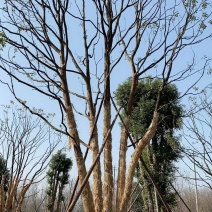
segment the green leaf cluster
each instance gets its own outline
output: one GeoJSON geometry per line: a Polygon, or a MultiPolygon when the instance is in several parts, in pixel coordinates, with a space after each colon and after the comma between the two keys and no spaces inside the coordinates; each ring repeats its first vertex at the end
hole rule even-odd
{"type": "MultiPolygon", "coordinates": [[[[177,87],[173,84],[167,84],[163,89],[160,101],[159,114],[159,119],[155,137],[154,138],[154,143],[152,139],[149,145],[142,153],[143,160],[144,160],[152,174],[168,204],[174,205],[176,202],[175,194],[173,193],[169,182],[174,182],[174,173],[176,169],[173,163],[181,157],[179,138],[174,135],[174,131],[181,128],[183,109],[179,101],[179,93],[177,87]]],[[[155,108],[159,90],[162,84],[161,79],[155,79],[153,80],[149,77],[138,81],[137,87],[134,94],[134,99],[132,111],[130,119],[130,133],[135,140],[138,140],[143,137],[151,122],[155,108]]],[[[117,104],[123,107],[122,117],[126,116],[126,112],[132,81],[130,77],[124,84],[119,85],[115,93],[117,104]]],[[[138,166],[135,176],[140,179],[141,174],[138,166]]],[[[149,179],[147,180],[152,192],[154,191],[154,187],[149,179]]],[[[147,195],[143,192],[143,196],[145,199],[147,195]]],[[[142,179],[141,182],[143,184],[142,179]]]]}
{"type": "MultiPolygon", "coordinates": [[[[133,137],[142,137],[148,128],[151,122],[157,99],[159,89],[162,83],[162,81],[158,79],[152,80],[151,78],[147,78],[147,79],[139,81],[137,87],[135,91],[134,97],[133,108],[131,118],[131,126],[130,131],[133,137]]],[[[160,115],[157,129],[157,133],[161,133],[167,130],[172,129],[179,129],[181,126],[181,117],[183,111],[178,99],[179,95],[177,88],[174,84],[168,84],[163,91],[160,102],[160,106],[159,111],[160,115]]],[[[115,93],[116,97],[117,104],[124,108],[123,116],[125,116],[125,113],[127,105],[130,92],[131,83],[131,79],[129,79],[119,86],[115,93]]]]}
{"type": "Polygon", "coordinates": [[[10,177],[9,169],[7,167],[6,162],[2,155],[0,155],[0,186],[2,183],[2,177],[4,174],[5,178],[3,187],[4,189],[5,194],[8,190],[9,177],[10,177]]]}
{"type": "Polygon", "coordinates": [[[73,164],[71,159],[66,157],[66,154],[62,153],[62,150],[60,150],[54,155],[53,155],[50,161],[49,165],[49,169],[47,172],[47,181],[49,185],[49,186],[46,192],[48,196],[48,203],[47,207],[48,211],[49,211],[53,212],[55,207],[58,208],[54,211],[57,211],[60,204],[63,200],[64,199],[63,194],[64,185],[69,183],[69,172],[72,167],[73,164]],[[57,206],[55,206],[56,201],[57,202],[57,206]]]}
{"type": "Polygon", "coordinates": [[[6,40],[7,40],[6,36],[4,32],[0,32],[0,50],[4,50],[3,49],[6,45],[6,40]]]}
{"type": "Polygon", "coordinates": [[[49,164],[49,168],[50,168],[47,173],[47,177],[48,181],[49,184],[53,183],[53,178],[58,181],[64,185],[68,183],[69,175],[69,173],[68,173],[72,166],[72,161],[71,159],[66,157],[66,154],[62,153],[62,152],[60,149],[52,158],[49,164]]]}

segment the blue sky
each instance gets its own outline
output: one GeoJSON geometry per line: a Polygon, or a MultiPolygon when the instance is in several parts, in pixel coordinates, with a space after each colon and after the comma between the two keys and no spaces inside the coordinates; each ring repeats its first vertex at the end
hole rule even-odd
{"type": "MultiPolygon", "coordinates": [[[[173,71],[175,73],[187,67],[188,63],[191,63],[193,57],[195,54],[195,70],[201,69],[204,63],[202,58],[206,55],[210,57],[211,55],[212,43],[211,37],[210,39],[191,47],[186,48],[174,63],[173,71]]],[[[53,121],[56,125],[60,125],[60,113],[58,113],[59,108],[57,104],[49,98],[42,95],[38,95],[35,91],[31,90],[20,84],[17,84],[16,89],[17,93],[23,100],[27,100],[28,103],[31,107],[36,106],[36,108],[43,108],[46,112],[51,113],[57,113],[53,121]]],[[[112,73],[111,78],[111,85],[112,91],[115,91],[118,85],[127,79],[131,74],[129,63],[123,58],[122,61],[112,73]]],[[[74,52],[76,56],[80,54],[83,44],[81,39],[77,39],[81,36],[81,26],[78,24],[76,24],[74,30],[70,30],[70,39],[75,41],[71,43],[72,47],[76,50],[74,52]]],[[[114,144],[113,149],[113,153],[114,165],[117,166],[118,161],[118,157],[120,130],[118,122],[114,128],[113,133],[113,140],[114,144]]],[[[87,141],[88,139],[89,126],[87,121],[78,115],[76,115],[77,119],[77,123],[79,130],[80,136],[82,140],[87,141]]],[[[201,74],[198,73],[184,80],[176,83],[180,93],[184,93],[188,87],[192,86],[197,79],[201,74]]],[[[2,105],[9,104],[10,100],[14,100],[14,98],[5,84],[0,83],[0,90],[1,94],[0,103],[2,105]]],[[[70,88],[74,90],[75,92],[82,93],[83,89],[82,80],[76,76],[72,76],[69,80],[70,80],[70,88]]],[[[201,80],[199,81],[197,86],[200,90],[204,88],[207,84],[211,83],[211,75],[205,74],[201,80]]],[[[84,101],[77,99],[73,96],[73,100],[78,109],[82,112],[84,111],[84,101]]],[[[103,55],[102,49],[104,44],[101,42],[96,51],[96,59],[99,60],[103,55]]],[[[6,74],[1,71],[0,76],[1,80],[5,82],[9,82],[10,80],[6,74]]],[[[0,57],[7,57],[7,55],[9,50],[7,46],[3,51],[0,52],[0,57]]],[[[25,65],[25,61],[21,56],[17,56],[16,60],[21,64],[19,65],[25,65]]],[[[99,129],[100,141],[102,138],[102,117],[99,123],[99,129]]],[[[189,107],[188,98],[187,96],[183,98],[181,103],[189,107]]],[[[101,61],[98,67],[93,66],[93,71],[95,74],[95,68],[100,69],[99,72],[102,72],[102,67],[103,61],[101,61]]],[[[143,76],[154,75],[157,70],[153,68],[152,73],[150,72],[143,76]]],[[[96,91],[96,81],[94,76],[94,78],[92,86],[94,91],[96,91]]],[[[75,176],[76,174],[76,167],[74,166],[71,173],[75,176]]],[[[72,150],[67,154],[74,158],[73,154],[73,150],[72,150]]],[[[210,34],[211,28],[207,28],[205,32],[210,34]]],[[[131,151],[129,149],[128,157],[130,158],[131,151]]],[[[91,163],[90,158],[87,163],[89,166],[91,163]]],[[[127,21],[131,20],[129,13],[127,21]]],[[[64,143],[66,143],[68,139],[64,138],[64,143]]],[[[70,68],[73,68],[73,66],[70,61],[70,68]]],[[[115,115],[114,109],[112,112],[113,116],[115,115]]],[[[70,28],[72,27],[72,23],[70,21],[70,28]]],[[[186,168],[184,165],[180,164],[180,166],[186,168]]],[[[87,29],[90,30],[91,34],[93,29],[87,29]]],[[[120,54],[117,50],[116,55],[120,54]]],[[[88,10],[88,15],[92,15],[90,13],[88,10]]],[[[1,1],[0,6],[3,5],[1,1]]],[[[159,71],[160,67],[157,68],[159,71]]],[[[153,60],[154,58],[150,59],[153,60]]]]}

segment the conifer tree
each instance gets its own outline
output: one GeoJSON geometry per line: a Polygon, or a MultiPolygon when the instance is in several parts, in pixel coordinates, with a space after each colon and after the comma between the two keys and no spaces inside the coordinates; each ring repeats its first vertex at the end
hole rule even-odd
{"type": "Polygon", "coordinates": [[[71,159],[66,157],[66,154],[62,153],[62,150],[60,150],[54,155],[53,155],[51,160],[50,161],[49,165],[49,169],[47,173],[47,181],[49,185],[48,189],[47,190],[48,200],[47,211],[52,212],[59,212],[60,210],[61,204],[64,198],[63,195],[64,186],[69,183],[68,182],[69,176],[69,172],[72,166],[72,161],[71,159]]]}

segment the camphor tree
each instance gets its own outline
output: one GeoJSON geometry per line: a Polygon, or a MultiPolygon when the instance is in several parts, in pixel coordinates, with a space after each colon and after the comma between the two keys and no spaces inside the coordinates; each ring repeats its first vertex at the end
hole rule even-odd
{"type": "MultiPolygon", "coordinates": [[[[201,67],[194,70],[195,62],[194,55],[189,54],[187,63],[179,62],[179,56],[183,55],[185,49],[200,43],[211,36],[211,31],[206,27],[210,27],[211,7],[210,3],[204,0],[200,1],[183,1],[179,0],[173,1],[166,0],[160,1],[133,1],[129,0],[115,1],[103,1],[99,0],[91,1],[50,0],[20,1],[5,0],[1,4],[1,12],[0,29],[5,47],[0,58],[1,62],[0,69],[5,72],[10,79],[4,78],[3,82],[7,85],[17,100],[32,113],[42,118],[55,130],[69,137],[69,146],[73,148],[78,172],[80,186],[79,191],[72,196],[66,210],[71,212],[81,194],[85,211],[112,211],[114,206],[119,211],[126,211],[127,209],[132,187],[134,174],[137,163],[142,151],[154,136],[157,124],[160,101],[167,84],[176,81],[186,80],[191,74],[198,77],[202,75],[207,68],[209,61],[206,57],[201,67]],[[162,82],[155,105],[150,126],[145,134],[138,142],[126,166],[127,143],[129,126],[133,103],[134,95],[138,79],[151,74],[155,78],[160,78],[162,82]],[[118,168],[119,178],[117,182],[116,205],[113,205],[114,190],[112,146],[117,145],[113,141],[111,132],[119,113],[119,108],[113,119],[115,107],[111,93],[114,89],[114,83],[126,74],[126,80],[130,75],[132,79],[128,103],[126,109],[125,125],[121,128],[119,162],[118,168]],[[19,92],[19,87],[26,89],[36,95],[46,99],[56,109],[59,122],[49,122],[43,114],[33,108],[24,94],[19,92]],[[89,134],[87,141],[82,139],[80,124],[90,127],[89,134]],[[92,154],[92,164],[89,168],[84,163],[88,153],[92,154]],[[100,158],[103,151],[104,167],[101,168],[100,158]],[[88,180],[92,173],[92,181],[92,190],[88,180]],[[99,117],[103,117],[103,124],[99,122],[99,117]],[[176,68],[177,64],[181,64],[181,67],[176,68]],[[87,151],[82,154],[85,146],[87,151]],[[125,66],[129,72],[125,72],[125,66]],[[103,128],[103,133],[99,132],[103,128]]],[[[43,101],[37,101],[35,108],[45,108],[43,101]]],[[[186,92],[193,85],[189,83],[186,92]]],[[[165,208],[169,210],[167,203],[165,208]]]]}
{"type": "MultiPolygon", "coordinates": [[[[179,102],[179,94],[175,84],[168,84],[163,92],[159,109],[159,117],[156,132],[151,141],[142,152],[143,161],[147,164],[149,169],[153,175],[156,182],[161,191],[164,196],[165,200],[170,206],[176,204],[176,198],[169,183],[174,181],[175,168],[174,163],[180,156],[179,142],[174,135],[174,130],[181,128],[182,108],[179,102]]],[[[155,80],[150,77],[139,81],[134,95],[134,99],[129,131],[135,143],[141,138],[143,137],[152,119],[151,114],[153,114],[155,102],[157,101],[157,93],[163,81],[156,79],[155,80]]],[[[144,207],[148,211],[154,211],[153,199],[155,198],[154,191],[154,186],[148,178],[148,175],[141,163],[136,173],[136,177],[141,180],[141,187],[144,187],[142,194],[144,207]]],[[[123,119],[126,115],[125,112],[128,99],[127,98],[130,92],[131,78],[125,82],[119,85],[115,93],[117,104],[123,108],[123,119]]],[[[159,207],[161,207],[161,203],[159,202],[159,207]]]]}
{"type": "Polygon", "coordinates": [[[0,121],[1,130],[0,131],[0,148],[1,156],[4,160],[3,170],[7,170],[5,175],[1,174],[0,195],[1,199],[0,210],[1,212],[20,211],[27,192],[32,185],[37,183],[44,178],[43,174],[47,166],[48,159],[54,151],[60,140],[60,136],[54,133],[51,133],[51,129],[39,118],[33,117],[29,113],[25,108],[18,108],[13,105],[11,106],[3,106],[1,112],[2,115],[0,121]],[[6,182],[6,188],[4,183],[4,182],[6,182]]]}
{"type": "Polygon", "coordinates": [[[49,169],[47,173],[47,179],[49,186],[47,190],[48,201],[47,210],[48,211],[52,212],[53,211],[59,212],[61,207],[61,204],[63,200],[63,192],[65,184],[68,184],[69,180],[69,172],[72,166],[72,162],[71,159],[66,157],[66,154],[62,153],[62,150],[60,150],[54,155],[53,155],[50,161],[49,165],[49,169]]]}

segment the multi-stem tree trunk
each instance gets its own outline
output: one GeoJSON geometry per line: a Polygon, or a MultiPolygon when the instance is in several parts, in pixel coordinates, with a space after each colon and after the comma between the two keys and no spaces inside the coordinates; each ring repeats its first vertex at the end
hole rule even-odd
{"type": "Polygon", "coordinates": [[[116,210],[119,210],[120,205],[122,196],[123,194],[123,189],[125,185],[126,169],[126,161],[127,143],[128,135],[130,124],[130,117],[132,110],[134,98],[135,88],[136,90],[137,80],[138,80],[137,75],[134,75],[133,79],[132,80],[131,88],[130,92],[129,99],[126,112],[126,117],[123,124],[122,123],[121,132],[120,144],[119,155],[118,176],[117,181],[117,185],[116,204],[116,210]]]}
{"type": "Polygon", "coordinates": [[[157,126],[158,117],[158,113],[154,111],[154,115],[151,123],[148,130],[143,137],[138,143],[131,157],[131,159],[128,170],[127,175],[126,181],[121,202],[119,211],[123,212],[127,211],[127,209],[131,193],[132,187],[133,178],[136,166],[142,151],[149,142],[154,137],[157,126]]]}
{"type": "MultiPolygon", "coordinates": [[[[120,204],[123,192],[123,188],[125,185],[126,167],[126,161],[127,143],[128,135],[127,135],[125,127],[126,125],[126,128],[129,128],[129,120],[127,121],[126,119],[125,124],[125,126],[122,126],[121,129],[121,137],[120,142],[119,157],[118,172],[117,185],[116,202],[116,210],[118,211],[120,204]]],[[[125,118],[128,119],[128,118],[129,117],[125,118]]]]}
{"type": "Polygon", "coordinates": [[[10,177],[10,181],[8,190],[7,195],[7,196],[4,208],[6,212],[8,212],[14,210],[15,205],[13,204],[14,202],[15,197],[16,199],[16,194],[18,186],[18,185],[20,181],[19,179],[16,180],[12,177],[10,177]]]}
{"type": "MultiPolygon", "coordinates": [[[[92,154],[92,161],[94,162],[98,155],[99,151],[99,146],[98,133],[97,126],[95,126],[96,109],[93,102],[92,94],[91,85],[89,80],[86,80],[87,97],[87,101],[89,110],[89,114],[90,132],[91,139],[90,143],[92,154]]],[[[93,195],[95,211],[97,212],[101,212],[103,209],[103,203],[102,186],[102,182],[101,175],[102,177],[101,169],[100,158],[97,162],[95,167],[93,171],[93,195]]],[[[90,79],[89,60],[88,52],[86,47],[86,62],[85,60],[86,66],[86,73],[87,79],[90,79]]]]}
{"type": "MultiPolygon", "coordinates": [[[[103,205],[102,188],[101,171],[100,161],[99,159],[93,171],[93,194],[95,211],[97,212],[101,212],[103,209],[103,205]]],[[[92,141],[91,139],[92,157],[92,161],[94,162],[97,156],[99,151],[98,142],[98,134],[97,129],[94,129],[93,136],[92,141]]],[[[94,119],[92,119],[93,121],[90,122],[90,128],[92,131],[94,127],[94,119]]]]}
{"type": "MultiPolygon", "coordinates": [[[[61,64],[62,62],[61,75],[63,91],[63,96],[65,104],[66,110],[66,118],[68,126],[70,136],[70,145],[72,145],[74,149],[75,156],[78,169],[78,173],[80,184],[82,184],[87,173],[83,156],[80,146],[80,139],[78,133],[77,127],[74,115],[70,98],[69,92],[66,75],[66,70],[63,64],[64,64],[64,59],[63,57],[61,64]]],[[[84,210],[87,212],[94,211],[94,207],[93,196],[90,187],[89,183],[87,183],[82,193],[83,202],[84,206],[84,210]]]]}

